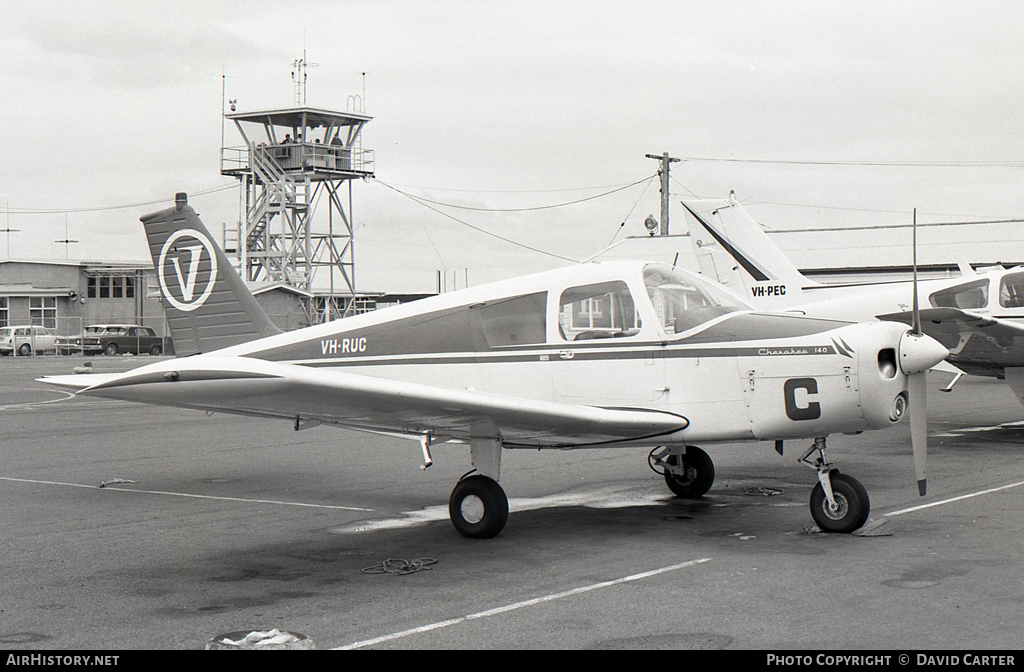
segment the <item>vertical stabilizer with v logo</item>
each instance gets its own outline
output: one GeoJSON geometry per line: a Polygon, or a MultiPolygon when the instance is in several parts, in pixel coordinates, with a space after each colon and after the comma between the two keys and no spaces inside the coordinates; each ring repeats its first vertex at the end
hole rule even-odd
{"type": "Polygon", "coordinates": [[[194,210],[188,205],[185,194],[177,194],[175,207],[142,217],[164,304],[168,327],[178,356],[209,352],[280,332],[256,301],[221,249],[216,244],[194,210]]]}

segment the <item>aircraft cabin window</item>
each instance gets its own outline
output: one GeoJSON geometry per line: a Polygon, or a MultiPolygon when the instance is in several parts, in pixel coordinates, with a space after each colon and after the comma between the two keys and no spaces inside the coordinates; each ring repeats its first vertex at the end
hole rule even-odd
{"type": "Polygon", "coordinates": [[[632,336],[639,332],[641,324],[632,296],[625,282],[619,281],[611,281],[566,289],[560,296],[558,322],[560,335],[566,340],[573,341],[632,336]]]}
{"type": "Polygon", "coordinates": [[[479,307],[470,307],[474,315],[479,319],[488,348],[542,343],[545,341],[547,292],[541,292],[487,303],[479,307]]]}
{"type": "Polygon", "coordinates": [[[1024,307],[1024,272],[1019,273],[1014,273],[1003,276],[1000,285],[999,302],[1001,307],[1006,308],[1020,308],[1024,307]]]}
{"type": "Polygon", "coordinates": [[[935,292],[928,297],[932,307],[945,307],[963,309],[976,309],[985,308],[988,304],[988,293],[989,281],[985,279],[973,281],[935,292]]]}
{"type": "Polygon", "coordinates": [[[661,324],[669,334],[685,332],[726,313],[747,309],[737,299],[698,279],[679,272],[668,266],[650,265],[644,269],[644,279],[648,294],[661,324]]]}

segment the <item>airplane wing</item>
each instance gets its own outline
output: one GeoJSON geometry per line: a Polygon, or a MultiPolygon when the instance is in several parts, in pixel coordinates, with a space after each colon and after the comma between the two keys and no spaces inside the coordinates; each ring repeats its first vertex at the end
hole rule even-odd
{"type": "Polygon", "coordinates": [[[39,381],[79,390],[77,394],[237,414],[291,419],[297,422],[321,422],[362,430],[419,435],[429,432],[440,439],[501,438],[506,446],[567,447],[613,443],[671,434],[687,427],[688,419],[673,413],[645,409],[607,408],[540,401],[470,390],[459,390],[385,379],[335,370],[278,363],[243,357],[197,356],[160,362],[124,373],[94,378],[96,374],[46,377],[39,381]]]}
{"type": "MultiPolygon", "coordinates": [[[[1002,376],[1004,367],[1024,367],[1024,326],[1008,320],[979,314],[955,308],[932,308],[920,310],[922,330],[950,350],[950,357],[946,360],[969,374],[1002,376]]],[[[909,311],[876,316],[881,320],[901,322],[912,324],[912,315],[909,311]]]]}

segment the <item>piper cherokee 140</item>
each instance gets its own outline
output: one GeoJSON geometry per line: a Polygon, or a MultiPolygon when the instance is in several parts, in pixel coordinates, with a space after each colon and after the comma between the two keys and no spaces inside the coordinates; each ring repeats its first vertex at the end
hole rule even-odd
{"type": "MultiPolygon", "coordinates": [[[[912,381],[949,354],[935,340],[893,322],[867,324],[753,310],[721,286],[666,264],[637,262],[588,263],[461,290],[293,331],[280,333],[260,307],[181,193],[174,207],[142,217],[164,300],[177,357],[122,373],[45,377],[43,381],[76,389],[79,394],[210,411],[287,419],[298,429],[323,424],[418,439],[428,467],[433,446],[442,443],[468,444],[473,470],[456,484],[448,506],[455,529],[467,537],[494,537],[508,521],[508,500],[498,483],[502,450],[652,447],[649,459],[678,497],[700,497],[713,486],[714,464],[697,443],[813,439],[801,461],[816,469],[819,481],[811,493],[811,517],[826,531],[853,532],[867,521],[870,504],[864,486],[825,460],[826,435],[891,427],[907,414],[924,417],[925,407],[914,399],[912,381]]],[[[925,455],[914,445],[921,480],[925,455]]]]}

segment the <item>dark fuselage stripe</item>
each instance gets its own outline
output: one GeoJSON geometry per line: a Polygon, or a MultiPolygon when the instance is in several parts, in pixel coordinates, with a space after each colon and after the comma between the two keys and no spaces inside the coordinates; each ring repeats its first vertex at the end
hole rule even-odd
{"type": "Polygon", "coordinates": [[[838,353],[832,344],[816,346],[685,348],[658,348],[605,351],[577,348],[554,350],[549,349],[500,354],[466,353],[409,356],[401,355],[305,360],[290,360],[290,363],[313,367],[396,365],[512,363],[547,361],[601,361],[664,358],[695,358],[809,356],[834,355],[838,353]]]}

